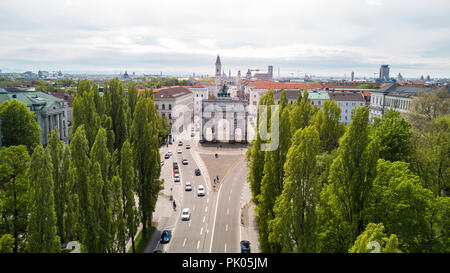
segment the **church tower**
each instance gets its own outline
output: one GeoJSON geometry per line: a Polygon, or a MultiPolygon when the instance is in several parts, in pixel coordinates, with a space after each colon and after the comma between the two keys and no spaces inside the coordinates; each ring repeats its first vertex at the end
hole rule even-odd
{"type": "Polygon", "coordinates": [[[217,55],[216,64],[215,63],[216,70],[215,75],[216,77],[220,77],[221,75],[222,70],[221,67],[221,63],[219,55],[217,55]]]}
{"type": "Polygon", "coordinates": [[[215,91],[216,95],[221,85],[221,75],[222,71],[221,67],[221,63],[219,55],[217,55],[216,63],[215,65],[216,69],[215,74],[216,79],[215,83],[216,87],[216,93],[215,91]]]}

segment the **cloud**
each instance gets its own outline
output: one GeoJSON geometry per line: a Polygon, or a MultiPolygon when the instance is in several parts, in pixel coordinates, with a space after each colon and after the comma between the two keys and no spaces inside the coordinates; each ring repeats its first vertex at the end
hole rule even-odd
{"type": "Polygon", "coordinates": [[[304,71],[318,75],[323,74],[340,75],[355,69],[361,74],[373,75],[381,63],[389,63],[393,72],[407,71],[410,77],[428,74],[445,77],[450,75],[450,3],[446,0],[430,0],[425,4],[421,1],[344,0],[290,1],[244,1],[230,0],[225,2],[201,0],[187,1],[146,1],[142,0],[118,1],[99,1],[77,0],[57,1],[45,0],[17,1],[0,2],[0,17],[9,23],[0,25],[0,68],[13,70],[64,69],[72,70],[74,66],[85,71],[149,70],[206,73],[212,74],[216,54],[221,54],[223,66],[235,73],[238,69],[245,72],[249,67],[265,67],[271,63],[285,73],[304,71]]]}

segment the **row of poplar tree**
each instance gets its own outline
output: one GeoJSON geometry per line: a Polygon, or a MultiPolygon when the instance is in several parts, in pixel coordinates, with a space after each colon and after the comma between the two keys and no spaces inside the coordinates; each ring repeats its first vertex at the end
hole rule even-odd
{"type": "Polygon", "coordinates": [[[98,87],[87,80],[79,81],[76,94],[73,101],[73,120],[70,145],[63,144],[55,130],[50,134],[48,144],[44,149],[40,143],[40,130],[33,113],[23,104],[15,100],[3,103],[0,107],[0,116],[3,120],[4,147],[0,152],[0,252],[60,252],[62,244],[72,241],[79,241],[82,252],[106,253],[125,252],[127,243],[131,240],[133,252],[135,251],[134,239],[140,224],[145,237],[150,225],[158,194],[163,182],[159,180],[161,167],[159,149],[160,135],[166,128],[162,128],[163,121],[157,114],[151,91],[139,94],[133,84],[129,84],[127,96],[119,79],[113,79],[103,87],[103,97],[99,92],[98,87]]]}
{"type": "MultiPolygon", "coordinates": [[[[297,101],[291,105],[284,90],[280,95],[278,110],[264,115],[258,112],[257,121],[258,126],[256,139],[247,154],[250,171],[248,178],[254,201],[261,248],[262,252],[371,252],[367,245],[372,241],[379,243],[381,252],[450,252],[450,116],[448,112],[449,97],[446,89],[431,94],[425,94],[414,103],[418,112],[410,115],[414,126],[398,113],[390,110],[371,124],[369,120],[369,110],[367,105],[353,109],[351,122],[347,127],[339,122],[341,110],[334,101],[326,101],[321,110],[310,104],[308,93],[299,91],[297,101]],[[275,151],[261,151],[262,138],[259,133],[259,126],[268,126],[269,138],[273,130],[278,130],[279,144],[275,151]],[[279,119],[279,128],[270,128],[272,119],[277,114],[279,119]]],[[[259,105],[274,105],[274,93],[270,91],[260,99],[259,105]]]]}

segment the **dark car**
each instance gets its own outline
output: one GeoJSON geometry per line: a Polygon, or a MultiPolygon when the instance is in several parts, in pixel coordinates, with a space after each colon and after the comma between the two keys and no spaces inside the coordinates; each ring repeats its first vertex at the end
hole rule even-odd
{"type": "Polygon", "coordinates": [[[178,146],[182,146],[183,144],[182,140],[181,142],[180,140],[178,143],[178,146]]]}
{"type": "Polygon", "coordinates": [[[240,242],[241,252],[242,253],[249,253],[251,252],[250,247],[250,242],[246,240],[244,240],[240,242]]]}
{"type": "Polygon", "coordinates": [[[197,168],[195,170],[195,174],[196,176],[200,176],[201,174],[200,170],[197,168]]]}
{"type": "Polygon", "coordinates": [[[170,242],[171,237],[172,233],[170,230],[164,230],[161,235],[160,243],[164,244],[170,242]]]}
{"type": "Polygon", "coordinates": [[[170,157],[170,156],[167,152],[164,157],[165,159],[169,159],[170,157]]]}

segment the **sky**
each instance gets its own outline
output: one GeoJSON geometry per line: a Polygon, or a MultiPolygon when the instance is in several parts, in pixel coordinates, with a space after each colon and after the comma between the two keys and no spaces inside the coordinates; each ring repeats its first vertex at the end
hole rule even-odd
{"type": "Polygon", "coordinates": [[[433,77],[450,77],[450,0],[444,0],[284,0],[188,0],[104,0],[0,0],[0,68],[4,72],[17,72],[42,70],[83,73],[129,73],[197,75],[214,75],[216,56],[220,55],[222,66],[228,76],[229,69],[234,77],[239,69],[244,75],[248,68],[266,70],[268,65],[273,65],[275,76],[299,76],[307,75],[348,77],[355,71],[355,77],[374,77],[381,64],[390,64],[392,77],[400,73],[405,77],[417,77],[429,75],[433,77]]]}

